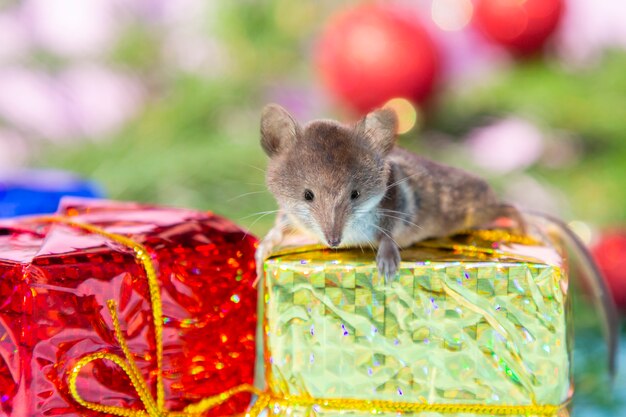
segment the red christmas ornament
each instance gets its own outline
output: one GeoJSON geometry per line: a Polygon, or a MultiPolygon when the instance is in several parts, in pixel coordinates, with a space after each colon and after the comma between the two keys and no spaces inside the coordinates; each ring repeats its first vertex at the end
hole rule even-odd
{"type": "Polygon", "coordinates": [[[315,64],[325,85],[338,99],[360,113],[364,113],[383,104],[391,98],[401,97],[418,102],[424,101],[432,91],[439,72],[439,58],[437,49],[432,39],[414,16],[409,16],[387,6],[372,4],[364,4],[338,14],[330,20],[319,41],[315,56],[315,64]]]}
{"type": "Polygon", "coordinates": [[[562,16],[564,7],[563,0],[475,0],[474,21],[477,27],[492,41],[503,46],[515,54],[525,55],[533,53],[541,49],[550,36],[555,30],[562,16]]]}
{"type": "Polygon", "coordinates": [[[599,242],[592,248],[592,252],[612,292],[613,297],[619,309],[626,312],[626,232],[613,232],[603,236],[599,242]]]}

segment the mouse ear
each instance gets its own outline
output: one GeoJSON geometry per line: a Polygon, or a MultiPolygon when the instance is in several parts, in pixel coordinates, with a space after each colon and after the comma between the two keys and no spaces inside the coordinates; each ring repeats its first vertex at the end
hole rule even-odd
{"type": "Polygon", "coordinates": [[[262,112],[260,128],[261,134],[261,145],[268,156],[272,157],[285,149],[285,147],[294,142],[299,134],[300,128],[298,124],[288,112],[282,107],[276,104],[270,104],[265,106],[262,112]]]}
{"type": "Polygon", "coordinates": [[[387,108],[383,108],[371,112],[358,122],[356,128],[359,136],[364,137],[369,140],[375,149],[385,155],[391,151],[395,143],[395,138],[397,130],[397,117],[394,110],[387,108]]]}

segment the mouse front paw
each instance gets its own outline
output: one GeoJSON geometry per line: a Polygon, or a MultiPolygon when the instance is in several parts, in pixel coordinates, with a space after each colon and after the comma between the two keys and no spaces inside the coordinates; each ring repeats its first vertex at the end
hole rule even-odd
{"type": "Polygon", "coordinates": [[[390,280],[395,277],[401,261],[400,251],[397,245],[390,239],[382,239],[380,242],[376,258],[379,275],[384,276],[386,281],[390,280]]]}
{"type": "Polygon", "coordinates": [[[264,261],[268,258],[274,247],[273,243],[266,241],[262,241],[259,245],[255,253],[256,273],[256,279],[253,285],[256,286],[259,281],[263,278],[264,274],[264,261]]]}

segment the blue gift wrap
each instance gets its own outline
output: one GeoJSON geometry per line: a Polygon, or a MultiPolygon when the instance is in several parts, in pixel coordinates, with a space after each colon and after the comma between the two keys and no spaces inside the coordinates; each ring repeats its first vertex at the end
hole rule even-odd
{"type": "Polygon", "coordinates": [[[56,170],[19,170],[0,174],[0,218],[12,217],[21,215],[54,213],[58,206],[60,199],[65,196],[88,197],[100,198],[105,196],[102,187],[93,181],[86,180],[72,173],[56,170]]]}

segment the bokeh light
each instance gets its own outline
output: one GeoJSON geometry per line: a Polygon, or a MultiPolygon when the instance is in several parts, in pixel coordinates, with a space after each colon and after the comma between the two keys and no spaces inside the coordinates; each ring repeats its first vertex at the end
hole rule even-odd
{"type": "Polygon", "coordinates": [[[405,98],[394,98],[385,103],[383,107],[393,109],[396,113],[398,120],[397,134],[404,134],[410,131],[415,127],[418,120],[418,111],[415,105],[405,98]]]}
{"type": "Polygon", "coordinates": [[[542,132],[530,122],[519,118],[511,117],[472,131],[467,139],[471,155],[477,164],[491,171],[502,173],[525,168],[532,164],[540,158],[543,152],[544,140],[542,132]]]}
{"type": "Polygon", "coordinates": [[[441,29],[445,31],[457,31],[463,29],[470,23],[473,13],[473,5],[471,0],[433,0],[431,7],[431,14],[433,22],[441,29]]]}

